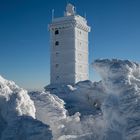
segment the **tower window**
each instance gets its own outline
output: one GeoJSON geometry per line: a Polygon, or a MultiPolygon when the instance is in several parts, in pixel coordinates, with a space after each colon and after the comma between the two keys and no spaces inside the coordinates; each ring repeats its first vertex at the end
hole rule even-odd
{"type": "Polygon", "coordinates": [[[59,66],[59,64],[56,64],[55,67],[58,68],[59,66]]]}
{"type": "Polygon", "coordinates": [[[59,30],[56,30],[55,33],[55,35],[59,34],[59,30]]]}
{"type": "Polygon", "coordinates": [[[56,56],[59,56],[59,52],[56,52],[56,56]]]}
{"type": "Polygon", "coordinates": [[[60,79],[59,78],[59,76],[56,76],[56,80],[60,79]]]}
{"type": "Polygon", "coordinates": [[[57,47],[59,45],[59,41],[56,41],[55,44],[57,47]]]}

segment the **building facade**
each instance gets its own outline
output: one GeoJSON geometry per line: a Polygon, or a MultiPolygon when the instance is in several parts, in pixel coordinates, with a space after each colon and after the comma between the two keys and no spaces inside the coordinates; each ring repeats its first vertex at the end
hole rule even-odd
{"type": "Polygon", "coordinates": [[[86,19],[76,14],[74,6],[70,4],[68,4],[66,8],[66,12],[64,13],[64,17],[54,18],[53,17],[52,22],[49,26],[50,34],[51,56],[50,69],[50,83],[53,84],[74,84],[78,82],[79,81],[83,81],[88,79],[89,74],[88,53],[88,32],[90,32],[90,28],[87,24],[87,23],[86,19]]]}

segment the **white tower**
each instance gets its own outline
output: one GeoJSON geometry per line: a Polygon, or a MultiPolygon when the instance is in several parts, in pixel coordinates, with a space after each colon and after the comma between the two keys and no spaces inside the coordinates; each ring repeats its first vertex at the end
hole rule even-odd
{"type": "Polygon", "coordinates": [[[66,12],[64,13],[64,17],[56,18],[53,19],[51,24],[49,26],[50,33],[51,53],[51,60],[50,73],[51,73],[50,77],[50,81],[52,85],[57,84],[74,84],[79,81],[87,80],[89,75],[89,73],[88,66],[89,68],[88,59],[88,32],[90,32],[90,28],[87,24],[87,23],[86,19],[76,14],[74,6],[70,4],[68,4],[66,8],[66,12]]]}

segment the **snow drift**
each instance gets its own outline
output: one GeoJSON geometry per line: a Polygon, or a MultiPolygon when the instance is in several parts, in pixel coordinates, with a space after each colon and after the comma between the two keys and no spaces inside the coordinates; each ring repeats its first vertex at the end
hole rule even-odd
{"type": "Polygon", "coordinates": [[[0,76],[0,139],[3,140],[20,140],[18,139],[25,140],[47,140],[45,139],[52,140],[50,139],[57,140],[139,140],[140,138],[140,68],[140,64],[126,60],[117,60],[99,59],[101,60],[96,60],[93,64],[94,67],[101,76],[102,80],[98,82],[82,81],[78,83],[73,86],[69,85],[65,85],[59,86],[54,87],[50,85],[45,87],[46,91],[38,92],[31,92],[29,93],[25,90],[20,88],[13,82],[4,79],[0,76]]]}

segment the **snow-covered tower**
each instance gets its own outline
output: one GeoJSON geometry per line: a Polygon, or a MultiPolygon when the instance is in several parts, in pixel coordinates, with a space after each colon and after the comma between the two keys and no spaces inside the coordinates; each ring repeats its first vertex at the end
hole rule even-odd
{"type": "Polygon", "coordinates": [[[73,84],[79,81],[87,80],[88,79],[89,73],[88,66],[89,68],[88,59],[88,32],[90,32],[90,28],[87,24],[87,22],[85,18],[80,16],[76,14],[75,7],[71,4],[67,4],[65,14],[64,12],[64,17],[54,18],[53,17],[52,22],[49,26],[50,34],[51,54],[50,78],[51,85],[52,84],[73,84]]]}

